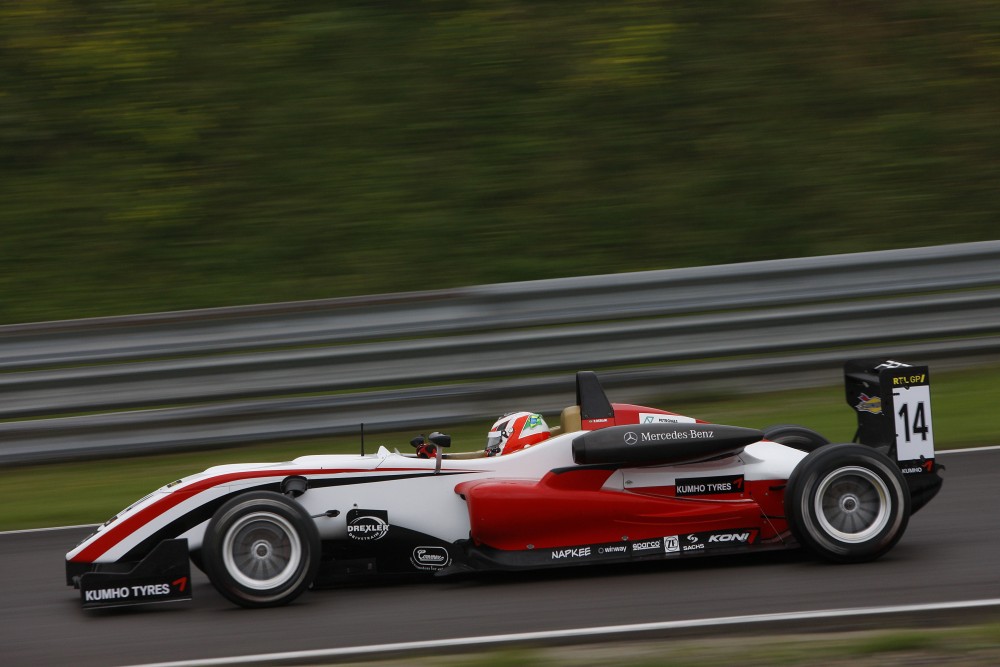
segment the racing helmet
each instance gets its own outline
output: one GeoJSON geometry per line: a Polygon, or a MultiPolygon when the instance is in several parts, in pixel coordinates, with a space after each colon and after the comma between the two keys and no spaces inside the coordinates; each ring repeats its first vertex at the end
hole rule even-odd
{"type": "Polygon", "coordinates": [[[515,452],[532,446],[549,438],[551,434],[548,426],[540,414],[528,412],[516,412],[506,414],[498,419],[494,424],[489,433],[485,452],[487,456],[495,456],[515,452]]]}

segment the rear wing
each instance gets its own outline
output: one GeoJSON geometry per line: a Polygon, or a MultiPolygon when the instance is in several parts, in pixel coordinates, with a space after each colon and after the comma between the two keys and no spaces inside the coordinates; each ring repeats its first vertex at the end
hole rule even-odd
{"type": "Polygon", "coordinates": [[[886,451],[889,457],[897,462],[910,487],[915,511],[940,490],[941,481],[936,472],[940,467],[935,462],[935,451],[928,368],[885,359],[859,359],[846,362],[844,367],[846,399],[856,414],[858,425],[854,441],[886,451]]]}

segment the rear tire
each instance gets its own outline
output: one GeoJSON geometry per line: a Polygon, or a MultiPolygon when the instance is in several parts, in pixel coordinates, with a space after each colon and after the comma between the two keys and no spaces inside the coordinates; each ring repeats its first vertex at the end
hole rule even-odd
{"type": "Polygon", "coordinates": [[[789,479],[784,500],[786,516],[793,535],[805,547],[828,560],[844,563],[874,560],[890,550],[903,535],[910,515],[910,498],[906,482],[896,464],[883,454],[865,446],[853,444],[837,444],[820,448],[809,454],[796,467],[789,479]]]}
{"type": "Polygon", "coordinates": [[[214,515],[207,528],[201,555],[205,570],[216,589],[226,598],[238,605],[251,608],[280,606],[292,601],[308,588],[315,578],[320,563],[320,540],[314,521],[299,504],[278,493],[261,491],[242,494],[225,503],[214,515]]]}
{"type": "Polygon", "coordinates": [[[830,444],[826,438],[817,432],[802,426],[791,424],[781,424],[768,427],[763,430],[765,439],[808,453],[814,451],[820,447],[830,444]]]}

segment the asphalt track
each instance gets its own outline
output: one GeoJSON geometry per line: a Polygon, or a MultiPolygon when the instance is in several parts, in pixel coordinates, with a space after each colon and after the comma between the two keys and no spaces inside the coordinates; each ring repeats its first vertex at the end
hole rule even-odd
{"type": "MultiPolygon", "coordinates": [[[[818,561],[798,552],[643,565],[639,567],[591,568],[513,575],[480,575],[463,579],[347,588],[310,592],[289,607],[250,611],[235,608],[218,595],[200,572],[194,573],[194,601],[99,612],[82,612],[77,591],[64,585],[63,554],[89,531],[81,528],[0,535],[0,661],[3,665],[123,665],[539,631],[741,615],[992,599],[1000,598],[1000,518],[996,498],[1000,450],[943,454],[939,460],[946,465],[944,491],[911,520],[906,534],[894,550],[877,562],[839,567],[818,561]]],[[[854,620],[826,621],[837,628],[878,626],[879,616],[854,620]]],[[[995,608],[977,612],[994,621],[1000,612],[995,608]]]]}

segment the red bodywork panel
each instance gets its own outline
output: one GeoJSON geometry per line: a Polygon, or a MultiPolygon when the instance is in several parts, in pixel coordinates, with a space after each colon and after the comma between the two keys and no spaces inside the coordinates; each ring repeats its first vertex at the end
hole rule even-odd
{"type": "MultiPolygon", "coordinates": [[[[613,418],[582,419],[581,429],[588,431],[620,425],[639,423],[639,413],[679,416],[676,413],[654,408],[629,404],[611,403],[614,414],[613,418]]],[[[708,423],[701,420],[696,420],[697,423],[708,423]]]]}
{"type": "Polygon", "coordinates": [[[736,500],[730,494],[726,499],[675,497],[671,486],[633,490],[601,489],[603,485],[615,471],[604,469],[582,469],[548,473],[541,481],[517,480],[487,480],[467,482],[458,485],[455,490],[467,500],[470,514],[471,535],[475,543],[503,550],[522,550],[659,538],[664,536],[730,529],[757,528],[759,539],[770,539],[786,528],[782,520],[773,526],[756,500],[754,491],[767,495],[768,505],[777,501],[780,508],[782,492],[767,493],[772,483],[756,482],[736,500]]]}

